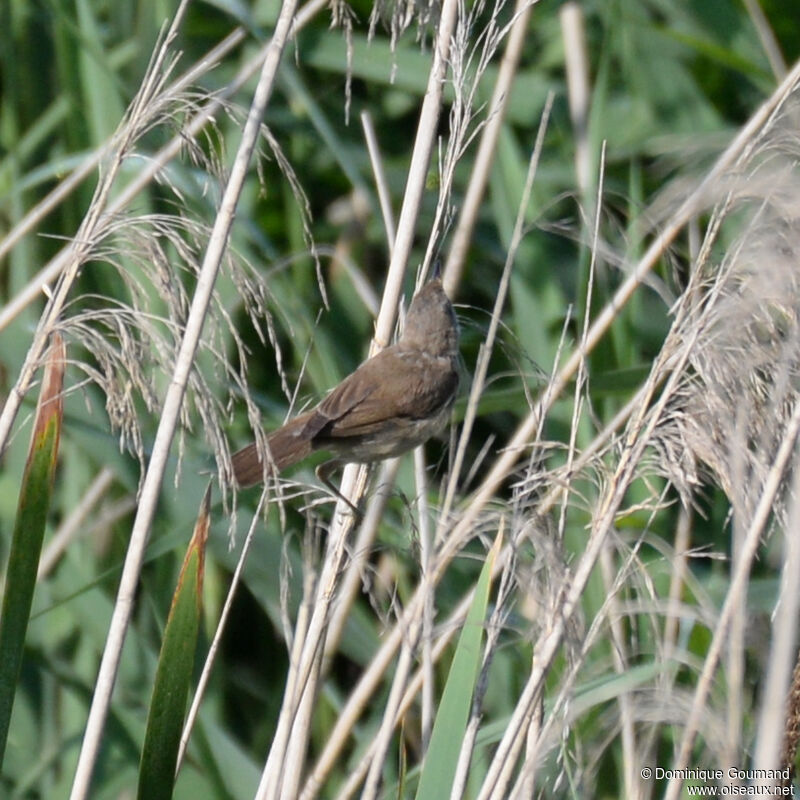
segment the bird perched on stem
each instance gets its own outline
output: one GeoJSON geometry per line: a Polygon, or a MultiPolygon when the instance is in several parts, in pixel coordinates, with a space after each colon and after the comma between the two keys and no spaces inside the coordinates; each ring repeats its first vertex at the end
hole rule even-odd
{"type": "Polygon", "coordinates": [[[295,417],[267,436],[267,470],[256,442],[233,454],[232,462],[234,477],[239,487],[247,487],[263,481],[273,468],[278,473],[317,451],[328,451],[335,457],[316,468],[318,477],[332,489],[329,476],[337,467],[350,463],[372,463],[400,455],[423,443],[443,429],[450,415],[458,389],[458,324],[451,304],[436,272],[434,278],[427,282],[412,299],[399,340],[363,363],[339,384],[314,408],[295,417]]]}

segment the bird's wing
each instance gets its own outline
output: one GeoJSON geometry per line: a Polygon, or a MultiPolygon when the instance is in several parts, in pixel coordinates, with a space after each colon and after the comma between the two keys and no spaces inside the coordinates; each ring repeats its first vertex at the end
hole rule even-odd
{"type": "Polygon", "coordinates": [[[421,419],[432,415],[453,397],[458,381],[457,373],[447,359],[431,357],[416,351],[408,351],[392,346],[365,362],[333,390],[312,413],[304,432],[311,437],[319,435],[336,438],[366,434],[381,426],[385,421],[397,418],[421,419]]]}

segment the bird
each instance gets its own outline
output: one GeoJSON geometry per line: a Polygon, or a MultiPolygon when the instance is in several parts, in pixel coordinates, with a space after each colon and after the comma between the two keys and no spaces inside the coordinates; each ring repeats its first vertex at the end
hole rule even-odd
{"type": "Polygon", "coordinates": [[[326,451],[334,457],[317,467],[317,476],[338,495],[329,478],[333,471],[348,463],[370,464],[400,455],[424,443],[443,429],[449,419],[458,391],[459,326],[451,303],[444,289],[437,269],[432,277],[414,296],[406,314],[402,332],[398,340],[361,364],[357,369],[341,381],[317,406],[298,415],[267,435],[265,448],[253,442],[232,455],[233,476],[240,489],[262,483],[269,474],[280,472],[318,451],[326,451]]]}

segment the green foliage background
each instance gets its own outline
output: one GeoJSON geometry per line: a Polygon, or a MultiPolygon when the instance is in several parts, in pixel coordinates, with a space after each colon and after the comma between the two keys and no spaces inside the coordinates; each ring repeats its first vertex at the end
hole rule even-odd
{"type": "MultiPolygon", "coordinates": [[[[651,227],[646,209],[672,177],[698,176],[777,83],[746,7],[732,0],[600,0],[583,3],[592,87],[589,133],[597,173],[601,143],[606,142],[602,233],[619,259],[634,259],[651,227]]],[[[528,409],[525,388],[535,394],[553,367],[563,330],[573,342],[579,333],[589,271],[586,227],[577,190],[558,2],[537,3],[488,189],[457,298],[466,371],[471,371],[488,322],[533,142],[548,92],[555,95],[530,213],[533,220],[515,266],[499,351],[494,357],[468,459],[475,459],[490,436],[502,444],[528,409]]],[[[112,484],[50,576],[38,585],[25,662],[0,787],[10,797],[67,797],[130,527],[139,463],[120,451],[98,388],[89,383],[68,396],[51,529],[67,518],[103,466],[113,470],[112,484]]],[[[317,246],[335,248],[380,293],[388,250],[358,115],[368,110],[376,127],[396,210],[399,206],[428,70],[430,36],[420,46],[413,27],[394,46],[381,23],[370,42],[367,21],[373,7],[357,0],[350,62],[344,34],[322,13],[299,33],[281,68],[280,82],[265,120],[310,200],[310,230],[317,246]],[[366,193],[367,216],[343,221],[333,212],[356,188],[366,193]]],[[[158,31],[175,8],[172,0],[6,0],[0,4],[0,236],[114,131],[146,68],[158,31]]],[[[261,180],[254,169],[238,211],[231,246],[266,274],[289,388],[302,376],[299,398],[316,399],[364,359],[373,323],[340,260],[320,259],[331,306],[325,310],[297,201],[274,159],[261,160],[261,180]]],[[[279,571],[286,533],[274,513],[258,538],[176,797],[251,797],[273,732],[286,666],[279,607],[279,571]]],[[[177,572],[212,460],[201,423],[187,433],[179,490],[166,481],[96,780],[96,797],[113,797],[134,784],[155,660],[177,572]]],[[[669,325],[668,304],[685,275],[688,244],[680,240],[657,274],[659,292],[642,288],[590,359],[590,398],[598,426],[621,407],[649,369],[669,325]]],[[[278,8],[274,2],[194,2],[179,38],[182,70],[238,25],[245,26],[248,39],[196,87],[202,95],[223,88],[269,33],[278,8]]],[[[77,229],[95,187],[94,175],[0,260],[0,304],[7,304],[77,229]]],[[[313,747],[320,747],[347,691],[379,641],[383,624],[364,598],[350,624],[316,714],[313,747]]],[[[270,426],[280,424],[289,406],[272,346],[260,343],[229,281],[219,289],[250,351],[250,384],[270,426]]],[[[391,556],[398,598],[405,599],[418,566],[411,507],[411,463],[404,465],[373,563],[391,556]]],[[[33,403],[30,399],[0,468],[0,557],[7,558],[33,403]]],[[[508,645],[497,657],[498,682],[486,700],[493,719],[502,720],[519,689],[515,677],[530,654],[523,617],[511,619],[508,645]]],[[[19,371],[43,301],[37,300],[0,333],[0,401],[5,399],[19,371]]],[[[227,508],[219,502],[207,566],[206,612],[210,631],[235,558],[228,546],[227,508]]],[[[200,168],[186,161],[170,165],[170,180],[181,189],[187,216],[211,220],[217,195],[200,168]]],[[[703,494],[693,543],[727,553],[726,500],[710,485],[703,494]]],[[[790,4],[766,0],[760,5],[789,64],[800,51],[798,13],[790,4]]],[[[80,293],[126,300],[128,291],[115,271],[86,269],[80,293]]],[[[239,137],[240,116],[221,114],[205,150],[226,162],[239,137]]],[[[309,522],[291,503],[285,525],[295,591],[300,578],[301,534],[309,522]]],[[[613,745],[597,765],[596,796],[622,796],[613,745]]],[[[447,578],[439,597],[443,609],[476,577],[479,565],[464,560],[447,578]]],[[[771,608],[777,586],[767,557],[752,588],[753,614],[771,608]]],[[[169,212],[175,196],[154,184],[136,200],[139,211],[169,212]]],[[[701,562],[692,567],[713,596],[722,596],[726,565],[701,562]]],[[[545,439],[568,440],[571,408],[565,400],[548,419],[545,439]]],[[[593,305],[601,306],[621,281],[610,262],[600,266],[593,305]]],[[[436,172],[433,166],[414,260],[419,264],[435,202],[436,172]]],[[[250,438],[244,407],[232,410],[227,428],[233,448],[250,438]]],[[[602,704],[576,727],[575,741],[585,744],[604,726],[602,704]]],[[[455,206],[471,171],[474,146],[458,164],[455,206]]],[[[579,550],[587,515],[572,517],[566,545],[579,550]]],[[[651,523],[668,540],[677,512],[673,506],[651,523]]],[[[159,419],[142,406],[140,421],[147,446],[159,419]]],[[[163,144],[168,132],[158,128],[139,146],[143,154],[163,144]]],[[[238,509],[238,530],[246,525],[252,500],[245,496],[238,509]]],[[[446,449],[432,442],[430,462],[444,466],[446,449]]],[[[587,613],[603,599],[599,583],[586,597],[587,613]]],[[[700,655],[709,632],[697,628],[691,648],[700,655]]],[[[579,446],[586,446],[596,431],[587,424],[579,430],[579,446]]],[[[311,466],[303,466],[293,477],[313,483],[311,466]]],[[[365,719],[359,733],[368,740],[376,720],[365,719]]],[[[92,354],[74,347],[69,358],[91,360],[92,354]]],[[[153,375],[153,390],[163,397],[163,377],[153,375]]],[[[634,529],[647,523],[634,517],[624,523],[634,529]]],[[[237,99],[246,107],[252,84],[237,99]]],[[[346,760],[333,784],[347,776],[346,760]]],[[[228,358],[239,358],[230,340],[228,358]]]]}

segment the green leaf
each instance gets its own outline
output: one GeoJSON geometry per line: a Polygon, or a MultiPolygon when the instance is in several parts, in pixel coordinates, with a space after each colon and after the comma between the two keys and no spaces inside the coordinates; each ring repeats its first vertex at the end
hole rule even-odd
{"type": "Polygon", "coordinates": [[[54,334],[47,361],[34,424],[28,458],[24,472],[6,576],[5,589],[0,617],[0,764],[4,757],[15,693],[20,671],[45,527],[51,499],[63,412],[62,393],[65,364],[65,345],[60,335],[54,334]]]}
{"type": "Polygon", "coordinates": [[[179,744],[193,669],[201,612],[201,603],[204,557],[209,525],[210,485],[207,490],[180,575],[167,622],[157,668],[140,765],[138,796],[141,800],[158,800],[172,797],[179,744]]]}
{"type": "Polygon", "coordinates": [[[464,738],[473,696],[481,665],[481,646],[490,591],[492,569],[501,545],[502,529],[487,557],[477,583],[473,600],[461,633],[436,717],[416,796],[417,800],[439,800],[450,796],[462,742],[464,738]]]}

